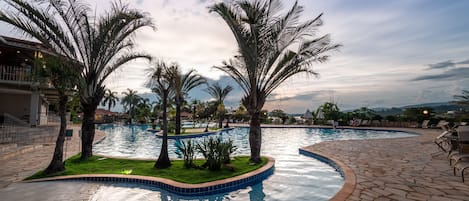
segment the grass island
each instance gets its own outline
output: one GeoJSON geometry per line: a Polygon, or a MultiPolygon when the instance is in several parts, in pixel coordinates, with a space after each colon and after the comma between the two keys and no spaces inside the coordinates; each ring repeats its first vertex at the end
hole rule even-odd
{"type": "MultiPolygon", "coordinates": [[[[242,156],[234,157],[231,161],[230,167],[234,167],[232,170],[223,167],[220,171],[210,171],[206,169],[196,168],[186,169],[183,165],[184,160],[173,160],[170,168],[164,169],[155,169],[153,166],[156,161],[150,160],[122,159],[99,156],[94,156],[85,161],[80,161],[80,155],[76,155],[65,161],[66,170],[58,173],[46,175],[43,171],[40,171],[26,179],[27,180],[45,178],[49,177],[70,175],[91,174],[113,174],[136,175],[156,177],[165,178],[184,183],[192,184],[196,184],[220,180],[233,177],[257,170],[267,164],[268,160],[265,156],[262,159],[262,163],[251,165],[248,156],[242,156]]],[[[196,160],[194,164],[201,166],[204,162],[204,160],[196,160]]]]}

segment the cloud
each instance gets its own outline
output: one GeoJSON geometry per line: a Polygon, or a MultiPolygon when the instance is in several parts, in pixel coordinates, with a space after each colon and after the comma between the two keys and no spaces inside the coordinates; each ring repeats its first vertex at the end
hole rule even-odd
{"type": "Polygon", "coordinates": [[[441,69],[445,68],[454,67],[455,65],[455,63],[449,60],[447,61],[441,62],[434,64],[428,64],[430,70],[431,69],[441,69]]]}
{"type": "Polygon", "coordinates": [[[457,64],[469,64],[469,58],[468,60],[460,61],[462,62],[457,62],[457,64]]]}
{"type": "Polygon", "coordinates": [[[469,67],[462,67],[460,68],[454,68],[446,71],[440,74],[432,75],[428,75],[420,76],[416,78],[413,79],[413,81],[432,80],[455,80],[468,79],[469,71],[469,67]]]}

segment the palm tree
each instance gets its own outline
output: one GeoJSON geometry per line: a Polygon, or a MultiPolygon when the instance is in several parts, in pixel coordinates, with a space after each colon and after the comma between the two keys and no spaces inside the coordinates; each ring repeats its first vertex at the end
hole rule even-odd
{"type": "Polygon", "coordinates": [[[185,96],[187,96],[188,92],[196,87],[206,83],[206,79],[201,76],[197,74],[195,70],[191,70],[184,75],[180,70],[179,65],[175,64],[172,69],[171,72],[173,79],[171,80],[174,93],[174,100],[176,108],[176,124],[175,133],[176,135],[180,134],[181,128],[181,107],[184,101],[185,96]]]}
{"type": "Polygon", "coordinates": [[[119,99],[117,96],[117,92],[113,92],[109,89],[106,89],[105,92],[104,97],[102,102],[102,106],[108,106],[108,110],[109,112],[112,107],[115,107],[116,104],[119,99]]]}
{"type": "Polygon", "coordinates": [[[231,30],[237,42],[239,54],[232,59],[217,68],[228,74],[237,82],[244,92],[242,103],[246,108],[251,117],[249,139],[251,152],[250,161],[254,163],[261,162],[260,152],[261,148],[261,141],[260,114],[267,97],[280,85],[289,78],[300,73],[317,75],[311,68],[314,62],[325,62],[328,57],[325,53],[340,46],[332,43],[328,34],[315,38],[317,28],[322,25],[321,14],[315,18],[302,23],[298,22],[304,9],[296,1],[286,14],[280,13],[283,9],[280,0],[255,0],[251,1],[243,0],[236,0],[229,3],[223,2],[217,3],[210,7],[210,11],[219,14],[231,30]]]}
{"type": "Polygon", "coordinates": [[[463,90],[461,95],[455,95],[454,98],[457,99],[456,103],[463,106],[469,106],[469,90],[463,90]]]}
{"type": "Polygon", "coordinates": [[[59,99],[58,105],[59,107],[60,125],[59,134],[56,141],[56,145],[54,151],[53,157],[50,163],[44,172],[47,174],[51,174],[57,172],[65,170],[63,159],[63,147],[65,139],[65,132],[67,124],[66,119],[66,110],[68,99],[69,92],[73,91],[73,89],[76,85],[76,78],[78,73],[79,73],[78,69],[70,68],[66,63],[62,61],[58,58],[51,57],[46,59],[47,66],[44,68],[38,68],[39,72],[40,78],[45,78],[50,81],[58,93],[59,99]]]}
{"type": "Polygon", "coordinates": [[[162,122],[163,137],[161,149],[159,157],[154,166],[156,168],[166,168],[172,165],[169,159],[168,150],[168,122],[167,117],[168,97],[172,95],[172,88],[171,86],[174,73],[170,72],[177,69],[177,64],[173,63],[168,65],[163,61],[156,61],[154,66],[147,69],[147,79],[146,86],[152,89],[153,92],[159,97],[162,102],[162,122]]]}
{"type": "Polygon", "coordinates": [[[80,97],[80,101],[84,115],[82,125],[82,150],[81,159],[86,159],[92,156],[92,146],[95,132],[94,117],[95,112],[105,93],[105,81],[111,73],[128,62],[138,58],[151,58],[149,55],[132,51],[135,43],[133,39],[137,30],[146,27],[154,27],[148,14],[132,9],[127,5],[120,3],[113,3],[111,9],[100,16],[94,16],[95,12],[86,4],[86,0],[50,0],[36,1],[14,0],[4,0],[8,6],[4,7],[0,12],[0,20],[12,25],[27,35],[35,38],[52,51],[66,58],[70,61],[74,61],[73,65],[81,66],[82,70],[79,76],[78,90],[80,97]]]}
{"type": "Polygon", "coordinates": [[[319,106],[316,113],[322,112],[324,119],[329,120],[337,120],[340,111],[336,103],[332,102],[325,102],[323,105],[319,106]]]}
{"type": "Polygon", "coordinates": [[[121,93],[125,95],[124,96],[121,101],[121,104],[123,104],[125,109],[129,113],[130,117],[130,123],[132,123],[135,115],[135,108],[140,102],[142,98],[141,97],[137,95],[137,91],[128,88],[127,91],[128,92],[123,92],[121,93]]]}
{"type": "Polygon", "coordinates": [[[228,85],[223,88],[220,86],[218,82],[210,86],[206,89],[206,92],[210,94],[216,101],[218,110],[219,124],[219,128],[222,128],[223,125],[222,125],[224,117],[225,110],[224,105],[224,103],[223,103],[226,97],[233,89],[233,87],[229,85],[228,85]]]}

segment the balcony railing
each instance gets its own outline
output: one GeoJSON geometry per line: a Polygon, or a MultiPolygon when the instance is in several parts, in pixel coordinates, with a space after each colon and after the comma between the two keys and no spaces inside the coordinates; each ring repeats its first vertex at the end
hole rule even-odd
{"type": "Polygon", "coordinates": [[[18,66],[14,66],[0,65],[0,80],[7,81],[19,81],[28,82],[32,81],[31,70],[31,68],[22,67],[18,66]]]}

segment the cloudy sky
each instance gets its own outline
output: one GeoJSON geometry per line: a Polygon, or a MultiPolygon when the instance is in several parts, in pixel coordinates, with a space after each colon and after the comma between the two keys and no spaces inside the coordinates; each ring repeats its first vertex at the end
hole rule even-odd
{"type": "MultiPolygon", "coordinates": [[[[344,45],[338,52],[333,52],[331,58],[327,63],[314,65],[314,70],[319,73],[319,77],[298,76],[288,81],[274,92],[265,106],[268,110],[279,108],[291,113],[304,112],[306,108],[315,109],[323,102],[332,100],[338,103],[342,110],[363,107],[390,107],[432,102],[449,101],[463,89],[469,89],[469,5],[469,1],[463,0],[444,1],[440,0],[395,0],[391,1],[361,0],[350,1],[344,0],[301,0],[299,4],[305,6],[304,19],[312,19],[322,12],[325,25],[318,31],[323,34],[330,33],[334,42],[344,45]]],[[[157,30],[144,29],[137,36],[138,49],[146,51],[155,56],[170,61],[177,61],[185,71],[192,68],[213,81],[235,84],[219,71],[211,68],[236,54],[237,48],[232,34],[221,18],[214,14],[209,13],[207,8],[214,1],[206,0],[127,0],[132,6],[149,13],[154,20],[157,30]]],[[[117,71],[107,83],[108,87],[116,91],[123,91],[127,88],[135,89],[142,93],[150,91],[142,86],[145,79],[144,69],[149,65],[142,61],[136,61],[117,71]]],[[[228,97],[229,106],[237,106],[242,95],[238,89],[228,97]]],[[[100,11],[109,8],[109,1],[91,1],[90,5],[100,11]]],[[[0,22],[0,35],[17,36],[17,32],[0,22]]],[[[204,100],[210,99],[201,88],[191,93],[190,97],[204,100]]],[[[292,1],[284,1],[284,7],[290,6],[292,1]]]]}

